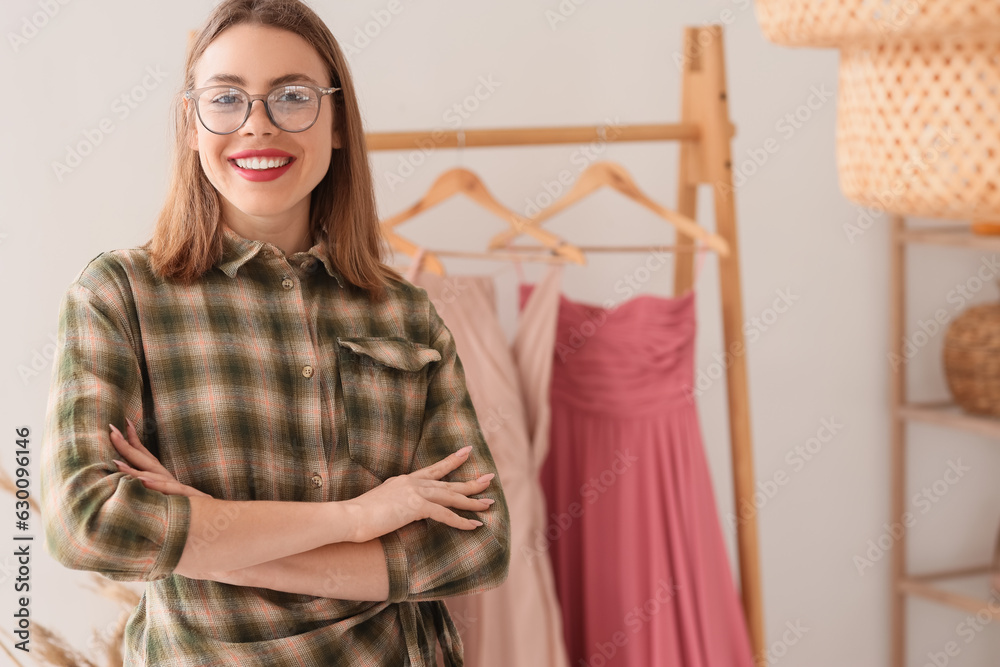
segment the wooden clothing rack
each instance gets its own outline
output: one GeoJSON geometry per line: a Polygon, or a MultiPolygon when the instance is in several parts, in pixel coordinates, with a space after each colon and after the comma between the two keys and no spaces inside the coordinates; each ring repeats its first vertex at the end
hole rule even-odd
{"type": "MultiPolygon", "coordinates": [[[[715,231],[729,243],[730,257],[719,256],[720,286],[725,348],[731,361],[726,368],[733,480],[737,526],[741,596],[756,665],[766,667],[756,510],[753,502],[754,476],[743,323],[743,315],[730,143],[736,129],[729,119],[725,74],[722,26],[714,25],[685,27],[684,36],[681,112],[680,123],[618,126],[611,133],[606,126],[515,128],[450,131],[387,132],[366,134],[369,151],[411,150],[428,145],[459,148],[586,143],[596,141],[623,142],[680,141],[677,212],[696,220],[696,197],[699,184],[712,186],[714,197],[715,231]]],[[[677,233],[674,294],[679,297],[693,286],[694,242],[691,237],[677,233]]]]}

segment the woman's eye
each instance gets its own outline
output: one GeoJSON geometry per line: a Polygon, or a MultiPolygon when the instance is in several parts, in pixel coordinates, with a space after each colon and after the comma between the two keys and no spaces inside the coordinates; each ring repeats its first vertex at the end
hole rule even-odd
{"type": "Polygon", "coordinates": [[[242,97],[238,92],[230,91],[231,92],[216,94],[211,100],[211,104],[219,106],[224,106],[242,103],[242,97]]]}
{"type": "Polygon", "coordinates": [[[289,102],[294,103],[298,102],[305,103],[310,101],[311,97],[309,89],[305,89],[290,87],[291,88],[286,88],[277,96],[277,101],[282,102],[289,102]]]}

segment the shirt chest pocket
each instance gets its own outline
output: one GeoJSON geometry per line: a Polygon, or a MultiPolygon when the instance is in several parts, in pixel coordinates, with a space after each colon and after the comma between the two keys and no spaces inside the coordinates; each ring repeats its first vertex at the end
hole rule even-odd
{"type": "Polygon", "coordinates": [[[345,406],[347,437],[350,458],[381,480],[408,472],[422,429],[430,362],[441,360],[438,350],[401,338],[374,337],[337,338],[337,352],[340,378],[345,406]]]}

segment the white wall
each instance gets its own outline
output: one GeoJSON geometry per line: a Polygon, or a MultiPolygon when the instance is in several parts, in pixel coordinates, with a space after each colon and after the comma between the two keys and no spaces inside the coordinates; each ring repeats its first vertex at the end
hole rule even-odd
{"type": "MultiPolygon", "coordinates": [[[[738,129],[732,150],[737,173],[751,172],[736,192],[746,316],[772,321],[749,345],[749,372],[756,471],[762,481],[784,470],[788,480],[760,508],[760,538],[768,643],[776,647],[772,665],[875,666],[888,664],[888,557],[859,573],[854,556],[863,557],[888,521],[888,234],[884,218],[851,243],[843,229],[863,211],[840,195],[835,164],[836,52],[779,48],[763,40],[749,0],[575,2],[575,12],[552,29],[545,12],[559,9],[558,0],[476,3],[440,0],[401,0],[403,10],[362,49],[355,44],[357,32],[389,1],[313,2],[343,46],[355,45],[351,64],[369,131],[450,128],[447,111],[473,93],[482,77],[499,84],[462,127],[483,127],[665,122],[677,119],[680,77],[674,60],[685,24],[725,21],[731,112],[738,129]],[[843,425],[807,463],[794,463],[794,450],[818,435],[825,420],[843,425]],[[780,149],[754,170],[745,161],[770,138],[780,149]],[[793,306],[773,320],[768,310],[782,291],[794,296],[793,306]],[[800,110],[816,89],[831,95],[806,114],[800,110]],[[809,117],[792,131],[781,119],[799,110],[809,117]],[[788,624],[808,629],[791,645],[788,624]]],[[[214,2],[49,1],[59,12],[16,50],[9,40],[46,3],[39,0],[5,0],[0,15],[4,153],[0,173],[0,250],[5,320],[0,392],[3,415],[0,466],[13,471],[14,428],[27,425],[33,432],[35,478],[59,299],[76,273],[98,252],[144,242],[165,191],[169,142],[168,101],[181,83],[186,32],[202,22],[214,2]],[[114,125],[89,156],[60,180],[52,168],[106,118],[114,125]],[[163,76],[125,118],[119,98],[141,84],[150,69],[163,76]],[[54,100],[42,94],[42,84],[62,91],[54,100]],[[38,375],[24,374],[36,359],[38,375]]],[[[1000,518],[1000,449],[990,440],[913,425],[909,495],[941,478],[952,460],[972,469],[925,513],[912,504],[918,520],[909,554],[915,572],[986,563],[1000,518]]],[[[400,153],[374,154],[381,212],[395,212],[418,198],[442,169],[469,166],[511,207],[522,208],[565,168],[574,168],[572,147],[437,150],[398,187],[390,187],[384,174],[399,167],[400,153]]],[[[63,569],[35,544],[32,574],[32,617],[59,629],[79,647],[115,617],[115,608],[81,587],[87,575],[63,569]]],[[[663,222],[613,194],[601,193],[548,227],[578,243],[659,242],[670,236],[663,222]]],[[[968,667],[995,664],[1000,647],[996,623],[973,636],[958,633],[965,614],[916,601],[911,604],[911,665],[925,665],[952,640],[962,648],[947,664],[968,667]]],[[[911,255],[911,327],[943,307],[956,314],[946,294],[975,274],[982,252],[923,248],[911,255]]],[[[463,201],[454,201],[404,227],[408,236],[434,247],[479,249],[502,224],[463,201]]],[[[701,396],[700,415],[731,557],[735,554],[725,388],[717,381],[701,396]]],[[[662,144],[616,144],[602,156],[622,163],[648,193],[667,204],[675,201],[676,147],[662,144]]],[[[599,303],[614,295],[613,284],[641,261],[638,255],[593,255],[587,268],[567,268],[567,295],[599,303]]],[[[708,260],[698,281],[698,370],[709,371],[722,345],[716,262],[708,260]]],[[[945,398],[938,333],[909,363],[918,398],[945,398]]],[[[507,326],[514,325],[510,266],[446,260],[451,271],[497,271],[507,326]]],[[[0,559],[0,627],[8,628],[15,601],[8,555],[0,559]]],[[[646,285],[649,293],[670,295],[672,271],[663,270],[646,285]]],[[[4,527],[0,554],[12,553],[12,527],[4,527]]],[[[701,220],[710,226],[711,200],[702,192],[701,220]]],[[[995,300],[995,288],[987,284],[975,301],[995,300]]]]}

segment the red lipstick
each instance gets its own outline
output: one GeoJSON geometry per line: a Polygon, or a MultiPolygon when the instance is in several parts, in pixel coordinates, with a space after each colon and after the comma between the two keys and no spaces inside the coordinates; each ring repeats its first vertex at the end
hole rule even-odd
{"type": "Polygon", "coordinates": [[[261,150],[246,150],[235,153],[229,156],[228,161],[235,171],[248,181],[257,182],[271,181],[278,178],[288,171],[296,159],[289,153],[276,149],[263,149],[261,150]],[[237,159],[244,160],[251,160],[254,158],[265,159],[276,159],[287,158],[288,162],[280,167],[261,169],[256,169],[240,167],[236,162],[237,159]]]}

